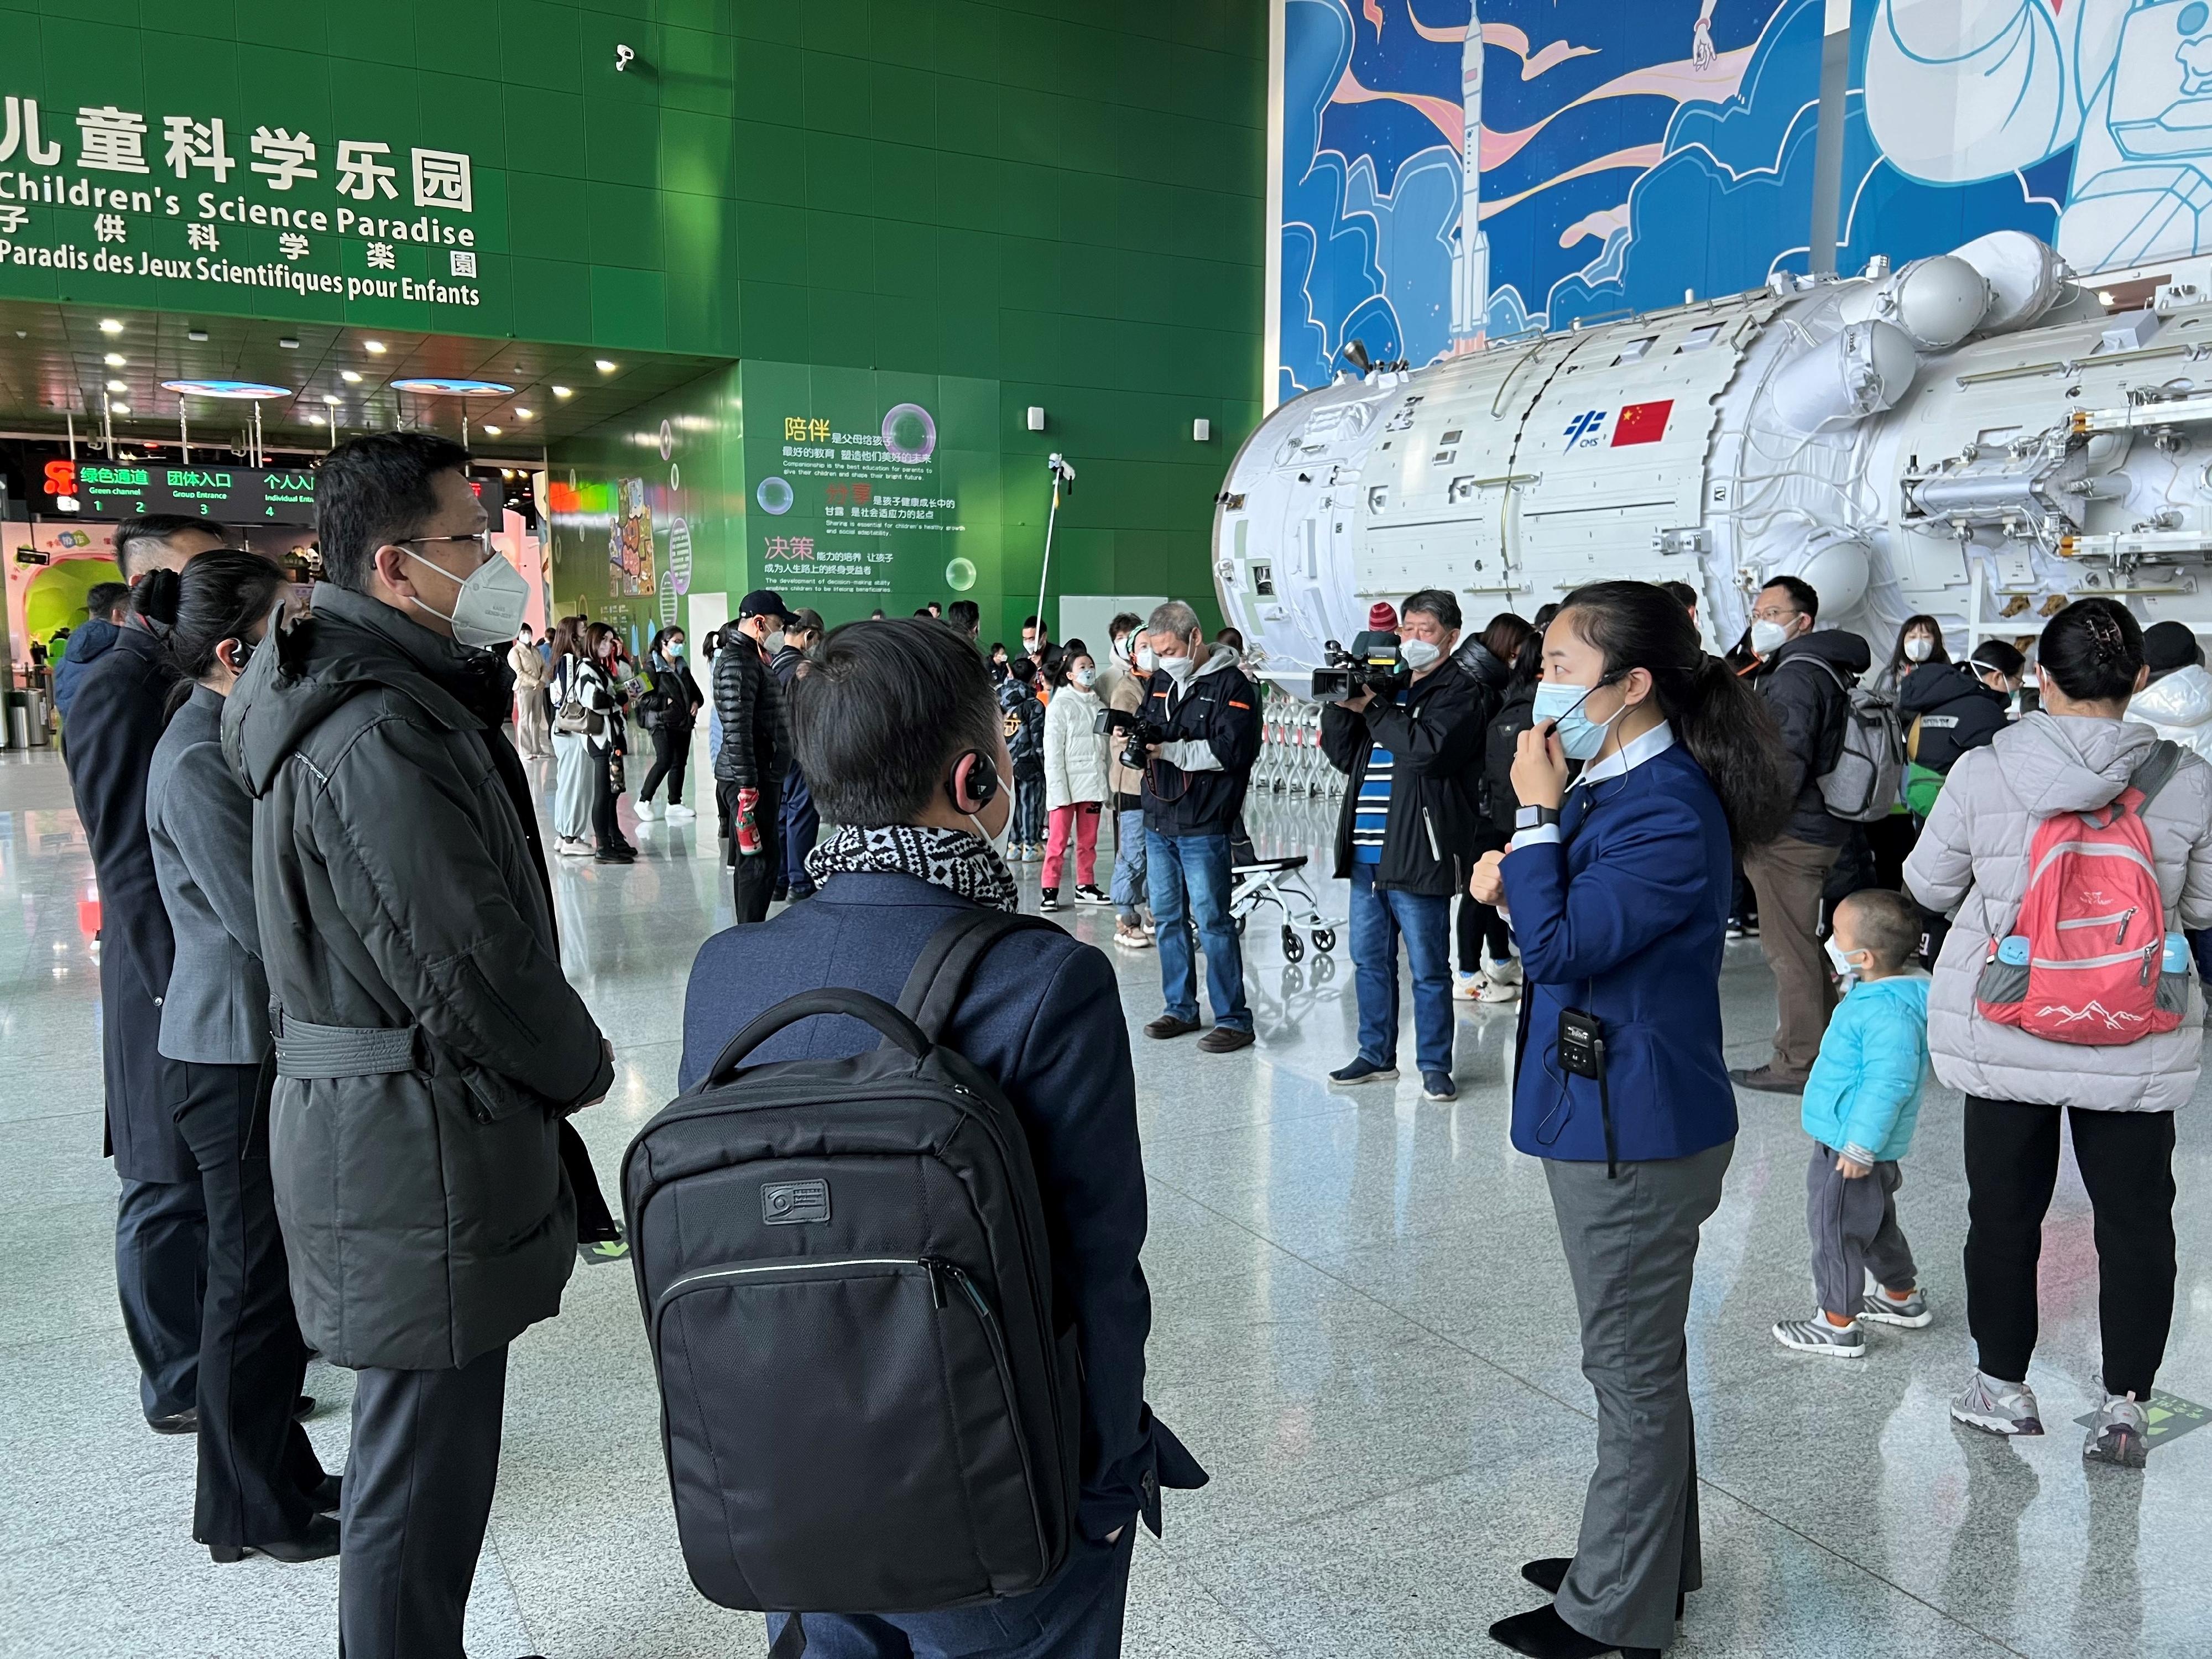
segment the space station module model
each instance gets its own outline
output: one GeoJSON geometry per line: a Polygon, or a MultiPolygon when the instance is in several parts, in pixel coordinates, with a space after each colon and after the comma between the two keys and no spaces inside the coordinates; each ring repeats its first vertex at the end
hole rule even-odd
{"type": "Polygon", "coordinates": [[[2074,597],[2119,598],[2146,623],[2170,617],[2212,633],[2212,303],[2189,284],[2167,284],[2142,309],[2113,313],[2033,235],[2002,231],[1893,270],[1879,258],[1856,278],[1776,276],[1766,288],[1572,329],[1503,339],[1422,368],[1349,374],[1275,409],[1241,447],[1217,501],[1213,571],[1224,618],[1243,631],[1257,672],[1298,691],[1330,640],[1352,640],[1373,601],[1433,586],[1456,592],[1471,629],[1503,609],[1527,616],[1595,579],[1683,580],[1697,588],[1708,644],[1731,646],[1747,625],[1750,596],[1778,574],[1800,575],[1821,594],[1821,621],[1860,631],[1884,659],[1906,616],[1937,616],[1954,655],[1991,636],[2030,644],[2045,618],[2074,597]]]}

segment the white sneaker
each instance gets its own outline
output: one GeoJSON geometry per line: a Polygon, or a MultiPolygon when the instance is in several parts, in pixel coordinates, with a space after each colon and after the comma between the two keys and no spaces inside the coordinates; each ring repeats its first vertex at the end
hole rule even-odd
{"type": "Polygon", "coordinates": [[[1777,1322],[1771,1328],[1773,1336],[1784,1346],[1799,1352],[1841,1358],[1863,1358],[1866,1352],[1864,1335],[1857,1320],[1841,1328],[1835,1326],[1818,1310],[1808,1320],[1777,1322]]]}
{"type": "Polygon", "coordinates": [[[659,803],[648,799],[638,802],[636,805],[636,816],[641,823],[655,820],[662,817],[662,809],[659,803]]]}
{"type": "Polygon", "coordinates": [[[558,856],[584,856],[591,854],[593,849],[585,839],[574,837],[562,837],[558,840],[556,850],[558,856]]]}
{"type": "Polygon", "coordinates": [[[1154,941],[1143,929],[1117,925],[1114,943],[1120,948],[1134,951],[1153,948],[1154,941]]]}
{"type": "Polygon", "coordinates": [[[1486,984],[1484,975],[1479,972],[1461,971],[1455,974],[1453,994],[1455,1000],[1473,1001],[1480,1000],[1486,984]]]}
{"type": "Polygon", "coordinates": [[[1499,961],[1484,960],[1482,971],[1485,977],[1492,983],[1518,987],[1522,983],[1524,976],[1521,965],[1516,958],[1509,957],[1499,961]]]}
{"type": "Polygon", "coordinates": [[[2027,1384],[1991,1378],[1976,1370],[1968,1386],[1950,1402],[1950,1415],[1956,1420],[1986,1431],[2004,1436],[2041,1435],[2045,1432],[2035,1396],[2027,1384]]]}
{"type": "Polygon", "coordinates": [[[670,803],[665,809],[664,817],[671,821],[687,821],[695,818],[696,815],[694,810],[679,803],[670,803]]]}
{"type": "Polygon", "coordinates": [[[2132,1468],[2144,1468],[2148,1449],[2148,1419],[2144,1406],[2130,1393],[2124,1395],[2105,1395],[2102,1405],[2092,1421],[2083,1449],[2084,1459],[2132,1468]]]}

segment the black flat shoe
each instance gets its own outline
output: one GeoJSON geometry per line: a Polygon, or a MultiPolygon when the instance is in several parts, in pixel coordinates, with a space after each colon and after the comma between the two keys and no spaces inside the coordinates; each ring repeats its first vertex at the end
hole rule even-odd
{"type": "Polygon", "coordinates": [[[195,1407],[176,1413],[148,1419],[148,1425],[154,1433],[168,1436],[197,1435],[198,1426],[198,1413],[195,1407]]]}
{"type": "Polygon", "coordinates": [[[294,1421],[304,1421],[313,1415],[318,1406],[318,1401],[313,1397],[301,1394],[295,1401],[293,1414],[294,1421]]]}
{"type": "Polygon", "coordinates": [[[335,1515],[341,1508],[343,1488],[342,1476],[326,1474],[320,1482],[307,1493],[318,1514],[335,1515]]]}
{"type": "Polygon", "coordinates": [[[1495,1622],[1487,1632],[1494,1641],[1531,1659],[1602,1659],[1602,1656],[1619,1654],[1622,1659],[1658,1659],[1660,1650],[1656,1648],[1624,1646],[1587,1636],[1570,1626],[1554,1607],[1548,1606],[1495,1622]]]}
{"type": "Polygon", "coordinates": [[[301,1538],[244,1546],[216,1544],[209,1546],[210,1558],[218,1564],[233,1564],[252,1553],[259,1553],[283,1563],[298,1564],[328,1558],[340,1553],[340,1528],[337,1522],[329,1516],[318,1515],[301,1538]]]}
{"type": "MultiPolygon", "coordinates": [[[[1557,1595],[1572,1564],[1572,1558],[1542,1558],[1523,1564],[1520,1572],[1526,1581],[1552,1595],[1557,1595]]],[[[1684,1617],[1686,1600],[1682,1593],[1678,1592],[1675,1607],[1675,1617],[1678,1621],[1684,1617]]]]}

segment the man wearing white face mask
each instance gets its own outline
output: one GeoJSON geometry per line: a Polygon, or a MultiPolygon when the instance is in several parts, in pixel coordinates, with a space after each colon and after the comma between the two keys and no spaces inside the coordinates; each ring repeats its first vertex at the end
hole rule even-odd
{"type": "Polygon", "coordinates": [[[496,1483],[508,1343],[557,1310],[580,1238],[613,1236],[586,1153],[565,1119],[608,1092],[612,1051],[562,971],[536,818],[520,758],[500,731],[513,681],[494,649],[513,638],[526,592],[512,567],[485,544],[485,511],[467,482],[465,450],[428,434],[385,432],[341,445],[319,469],[316,505],[327,580],[259,647],[223,708],[224,757],[254,798],[254,879],[278,1073],[270,1120],[271,1172],[302,1334],[331,1361],[357,1371],[341,1524],[340,1641],[352,1659],[460,1653],[463,1616],[496,1483]]]}
{"type": "Polygon", "coordinates": [[[1819,595],[1808,583],[1784,575],[1759,590],[1753,605],[1751,644],[1762,660],[1754,683],[1777,721],[1789,759],[1790,787],[1796,801],[1786,832],[1765,847],[1740,849],[1744,869],[1758,896],[1761,947],[1777,981],[1778,1021],[1769,1064],[1730,1073],[1741,1086],[1776,1092],[1802,1094],[1836,998],[1816,933],[1823,885],[1853,827],[1827,811],[1818,780],[1834,767],[1842,751],[1850,687],[1872,663],[1869,647],[1858,635],[1842,629],[1816,629],[1819,595]]]}
{"type": "Polygon", "coordinates": [[[1486,694],[1453,655],[1462,619],[1457,600],[1449,591],[1425,590],[1405,600],[1397,650],[1408,674],[1404,683],[1381,692],[1370,685],[1322,710],[1321,743],[1329,763],[1350,779],[1335,835],[1336,875],[1351,885],[1350,939],[1359,1015],[1359,1052],[1331,1078],[1341,1085],[1395,1079],[1399,1023],[1398,937],[1403,935],[1413,979],[1418,1065],[1427,1099],[1455,1099],[1449,922],[1451,898],[1465,884],[1475,817],[1465,787],[1484,738],[1486,694]]]}

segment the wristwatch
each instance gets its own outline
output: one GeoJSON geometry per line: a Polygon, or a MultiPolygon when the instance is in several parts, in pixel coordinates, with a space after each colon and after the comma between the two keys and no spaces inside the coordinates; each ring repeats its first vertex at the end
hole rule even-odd
{"type": "Polygon", "coordinates": [[[1548,825],[1557,825],[1560,821],[1561,815],[1559,808],[1523,805],[1517,808],[1516,817],[1516,830],[1524,830],[1548,825]]]}

